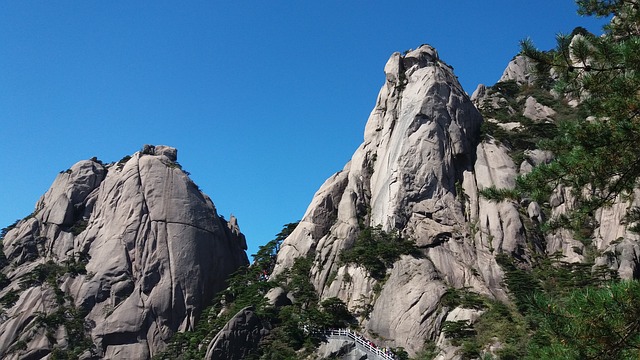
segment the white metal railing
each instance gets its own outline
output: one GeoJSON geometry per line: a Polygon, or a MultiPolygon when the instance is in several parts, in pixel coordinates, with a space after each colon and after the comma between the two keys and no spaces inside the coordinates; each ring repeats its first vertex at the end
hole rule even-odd
{"type": "Polygon", "coordinates": [[[356,344],[356,346],[368,352],[377,356],[381,359],[388,360],[395,360],[397,359],[393,353],[388,350],[384,350],[378,347],[372,342],[368,340],[361,335],[351,330],[351,329],[346,328],[344,329],[335,329],[327,330],[323,333],[328,336],[336,336],[347,337],[353,340],[356,344]]]}

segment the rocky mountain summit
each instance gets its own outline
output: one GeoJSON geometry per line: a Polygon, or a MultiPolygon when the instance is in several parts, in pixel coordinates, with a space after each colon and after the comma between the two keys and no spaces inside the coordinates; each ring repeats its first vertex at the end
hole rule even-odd
{"type": "MultiPolygon", "coordinates": [[[[499,82],[491,87],[481,85],[470,99],[461,88],[451,68],[440,60],[434,48],[424,45],[405,54],[394,53],[385,66],[386,79],[365,128],[364,141],[344,168],[325,182],[315,195],[300,224],[282,245],[274,272],[279,273],[292,266],[297,258],[313,258],[310,275],[312,284],[322,299],[340,298],[357,317],[359,327],[382,345],[406,350],[412,356],[435,348],[438,359],[461,358],[460,340],[451,341],[448,336],[468,336],[477,332],[471,326],[488,309],[501,313],[502,319],[514,319],[502,305],[511,303],[518,284],[510,280],[546,257],[557,259],[555,265],[545,269],[572,268],[568,272],[579,273],[572,264],[594,264],[594,269],[627,279],[638,277],[638,235],[629,231],[622,220],[627,209],[638,204],[621,197],[614,206],[597,210],[593,244],[568,231],[560,229],[543,234],[538,225],[546,219],[559,217],[573,206],[570,188],[558,187],[548,203],[540,204],[530,199],[519,201],[489,199],[483,192],[492,189],[513,190],[518,176],[530,172],[533,167],[551,161],[554,155],[537,148],[538,140],[551,137],[559,122],[579,115],[576,101],[564,98],[538,85],[538,79],[529,60],[519,55],[509,64],[499,82]],[[404,253],[387,265],[386,271],[374,277],[366,254],[353,261],[353,252],[365,239],[369,245],[375,243],[362,237],[372,231],[387,235],[381,239],[408,239],[416,245],[414,251],[404,253]]],[[[491,353],[516,353],[495,336],[486,340],[484,351],[491,353]]]]}
{"type": "Polygon", "coordinates": [[[0,334],[0,357],[7,359],[37,359],[49,356],[88,359],[146,359],[161,351],[174,333],[193,329],[202,309],[224,286],[226,277],[239,267],[247,264],[245,240],[234,217],[226,220],[218,214],[210,198],[201,192],[177,163],[177,150],[171,147],[145,145],[143,150],[107,166],[96,159],[81,161],[59,174],[50,188],[37,203],[34,213],[4,230],[2,243],[3,247],[0,334]]]}
{"type": "Polygon", "coordinates": [[[275,273],[289,267],[296,257],[313,255],[312,282],[323,298],[340,297],[352,309],[367,308],[361,324],[369,333],[374,333],[389,346],[402,347],[414,353],[421,349],[425,340],[436,336],[447,311],[438,304],[449,287],[469,288],[479,293],[502,299],[506,297],[502,284],[502,271],[494,259],[496,253],[525,254],[523,226],[516,208],[512,203],[495,204],[479,197],[478,190],[493,185],[501,187],[513,185],[517,170],[505,147],[493,141],[480,141],[481,115],[459,84],[450,66],[441,61],[432,46],[424,45],[404,55],[394,53],[385,66],[386,81],[366,125],[364,141],[343,170],[327,180],[317,193],[297,229],[285,240],[279,253],[275,273]],[[340,253],[353,245],[363,228],[379,226],[385,232],[397,232],[401,237],[413,239],[422,256],[403,255],[393,266],[382,281],[371,278],[364,267],[340,261],[340,253]]]}

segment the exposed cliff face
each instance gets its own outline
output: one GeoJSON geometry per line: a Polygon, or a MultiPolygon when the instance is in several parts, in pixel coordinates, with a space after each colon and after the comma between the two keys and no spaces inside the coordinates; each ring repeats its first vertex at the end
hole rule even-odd
{"type": "MultiPolygon", "coordinates": [[[[629,209],[640,205],[638,190],[630,196],[618,196],[610,207],[598,209],[593,215],[593,242],[580,242],[570,231],[562,229],[546,234],[543,251],[547,254],[562,253],[564,261],[575,262],[594,261],[596,266],[604,266],[616,271],[622,279],[640,278],[640,248],[638,244],[640,236],[630,230],[624,220],[626,214],[629,209]]],[[[552,91],[532,91],[535,78],[531,63],[524,56],[517,56],[510,62],[499,82],[511,82],[521,88],[515,99],[509,99],[510,95],[500,89],[489,90],[481,84],[471,97],[474,104],[485,113],[498,114],[501,108],[509,114],[508,120],[489,117],[485,120],[505,129],[507,141],[510,135],[531,131],[531,127],[524,124],[523,117],[533,121],[535,125],[556,123],[559,119],[559,112],[566,113],[580,104],[577,100],[569,98],[563,99],[552,91]],[[556,109],[540,103],[542,101],[554,105],[556,109]]],[[[561,185],[556,188],[547,205],[549,217],[556,218],[573,208],[575,199],[570,188],[561,185]]],[[[554,155],[549,152],[537,149],[524,151],[522,160],[518,167],[518,174],[528,174],[534,166],[552,161],[554,155]]],[[[544,214],[540,205],[533,202],[527,205],[528,216],[533,220],[541,221],[544,214]]],[[[549,77],[553,78],[554,74],[550,72],[549,77]]]]}
{"type": "Polygon", "coordinates": [[[572,207],[571,190],[559,187],[549,203],[540,204],[524,198],[519,204],[510,200],[490,201],[478,194],[485,188],[511,189],[517,176],[531,171],[533,167],[553,160],[553,154],[537,149],[536,142],[553,132],[561,116],[571,116],[575,104],[537,86],[531,64],[519,55],[509,65],[498,83],[491,87],[480,86],[470,100],[462,90],[450,68],[439,60],[434,48],[424,46],[403,56],[394,53],[385,67],[386,80],[366,126],[364,141],[343,170],[327,180],[316,194],[299,226],[284,242],[277,258],[276,274],[291,266],[296,257],[311,256],[315,264],[309,276],[322,298],[339,297],[358,315],[363,330],[376,337],[382,346],[403,347],[413,354],[420,350],[426,340],[436,341],[442,359],[458,358],[458,351],[441,332],[443,322],[459,320],[456,311],[475,315],[460,318],[473,323],[481,311],[443,306],[440,300],[448,288],[465,288],[488,297],[508,301],[503,284],[503,271],[496,261],[497,254],[506,254],[524,268],[532,266],[532,254],[553,254],[560,250],[566,262],[582,262],[595,255],[595,265],[604,265],[618,272],[622,278],[638,277],[638,240],[621,220],[629,206],[637,206],[637,200],[621,201],[611,207],[597,211],[593,245],[588,245],[575,239],[569,231],[561,230],[543,235],[535,229],[545,218],[558,216],[572,207]],[[340,253],[352,247],[362,229],[377,226],[415,241],[422,256],[404,255],[389,268],[384,279],[374,279],[364,266],[340,261],[340,253]],[[484,132],[491,136],[481,137],[479,129],[483,120],[477,108],[487,115],[484,132]]]}
{"type": "Polygon", "coordinates": [[[517,169],[504,147],[494,142],[478,142],[482,117],[460,86],[451,68],[441,61],[433,48],[424,45],[404,55],[393,54],[385,66],[386,81],[366,125],[364,141],[343,170],[326,181],[314,197],[298,228],[284,242],[277,258],[276,273],[290,266],[296,257],[312,255],[316,262],[311,274],[313,284],[323,298],[338,296],[353,310],[369,308],[361,323],[366,330],[379,336],[386,345],[403,347],[412,352],[419,350],[426,339],[434,339],[446,314],[439,305],[440,298],[449,287],[467,287],[491,297],[506,298],[501,286],[502,272],[493,255],[502,252],[525,256],[524,230],[516,207],[510,203],[491,203],[478,196],[478,189],[493,185],[500,187],[513,186],[517,169]],[[419,258],[404,255],[388,272],[386,281],[379,292],[373,291],[377,281],[369,277],[363,266],[340,264],[339,253],[351,246],[363,227],[380,225],[386,231],[398,230],[401,236],[414,240],[424,256],[419,258]]]}
{"type": "Polygon", "coordinates": [[[147,359],[163,348],[170,337],[177,331],[192,329],[202,309],[217,291],[223,288],[226,277],[241,265],[247,264],[245,241],[233,216],[229,222],[218,215],[213,204],[178,166],[176,149],[163,146],[145,146],[144,150],[115,164],[104,165],[96,161],[82,161],[58,175],[52,186],[38,202],[34,214],[16,224],[3,238],[4,252],[10,264],[2,270],[12,283],[0,292],[0,297],[15,292],[20,296],[14,305],[4,305],[0,331],[0,353],[3,358],[37,358],[50,352],[52,348],[69,349],[78,339],[72,339],[69,322],[77,320],[92,335],[84,357],[147,359]],[[77,314],[69,315],[76,308],[77,314]]]}

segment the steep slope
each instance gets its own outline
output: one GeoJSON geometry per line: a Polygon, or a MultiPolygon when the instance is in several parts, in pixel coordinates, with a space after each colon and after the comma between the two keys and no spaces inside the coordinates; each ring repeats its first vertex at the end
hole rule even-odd
{"type": "MultiPolygon", "coordinates": [[[[534,166],[552,161],[553,156],[550,152],[537,149],[537,141],[552,136],[559,122],[570,120],[584,120],[585,115],[581,113],[579,100],[568,98],[563,98],[552,91],[546,91],[535,85],[535,78],[532,64],[524,56],[520,55],[510,62],[499,82],[490,88],[480,85],[472,97],[473,102],[486,116],[487,132],[512,148],[511,156],[518,159],[518,174],[528,174],[534,166]]],[[[545,235],[544,252],[550,255],[558,252],[562,254],[564,261],[576,263],[587,262],[613,270],[623,279],[640,279],[640,256],[639,235],[630,230],[630,223],[624,219],[629,209],[640,206],[640,198],[637,188],[633,194],[619,195],[613,200],[611,206],[598,209],[594,212],[591,224],[586,224],[581,237],[565,229],[559,229],[545,235]]],[[[547,204],[529,204],[527,209],[531,217],[541,220],[545,217],[555,219],[575,207],[575,199],[570,188],[559,184],[547,204]]]]}
{"type": "Polygon", "coordinates": [[[394,53],[385,66],[386,81],[366,125],[364,140],[344,169],[327,180],[317,192],[298,227],[284,242],[277,257],[276,274],[291,266],[296,257],[313,257],[312,282],[323,298],[337,296],[359,315],[363,329],[378,337],[384,346],[403,347],[413,354],[421,348],[426,340],[436,338],[447,310],[439,305],[441,296],[450,288],[467,288],[490,297],[507,298],[501,284],[502,272],[493,255],[503,252],[521,257],[528,256],[523,227],[516,205],[508,202],[496,204],[479,197],[478,190],[489,186],[506,187],[513,186],[517,170],[505,147],[493,141],[479,143],[482,117],[459,84],[450,66],[441,61],[432,46],[424,45],[404,55],[394,53]],[[357,264],[345,264],[340,259],[340,253],[351,247],[363,230],[379,226],[386,232],[397,232],[401,237],[414,240],[421,256],[403,255],[388,271],[385,279],[377,280],[369,276],[365,268],[357,264]]]}
{"type": "Polygon", "coordinates": [[[0,356],[7,359],[39,358],[54,351],[84,358],[145,359],[160,351],[175,332],[192,329],[202,309],[223,286],[227,276],[240,266],[247,264],[245,241],[233,217],[228,221],[218,215],[212,201],[199,190],[177,163],[177,150],[171,147],[146,145],[143,150],[114,164],[104,165],[95,159],[80,162],[58,176],[51,187],[38,202],[34,213],[9,228],[2,241],[7,262],[2,271],[9,282],[0,293],[3,300],[2,319],[0,323],[0,356]]]}

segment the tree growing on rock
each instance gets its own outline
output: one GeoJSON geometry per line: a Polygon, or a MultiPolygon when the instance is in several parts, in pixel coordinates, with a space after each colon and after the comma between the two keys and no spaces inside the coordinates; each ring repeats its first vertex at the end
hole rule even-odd
{"type": "MultiPolygon", "coordinates": [[[[565,217],[559,219],[557,225],[576,230],[593,227],[593,212],[600,207],[611,205],[620,196],[629,196],[637,186],[640,174],[640,112],[640,6],[637,0],[578,0],[579,14],[601,17],[612,17],[611,22],[605,26],[604,36],[596,36],[583,31],[575,31],[570,35],[558,35],[557,46],[553,51],[539,51],[529,39],[522,42],[523,53],[537,63],[539,71],[552,69],[558,76],[554,90],[580,102],[589,116],[585,119],[560,123],[558,135],[542,145],[555,153],[556,158],[553,162],[539,166],[529,175],[519,179],[518,186],[521,191],[540,201],[545,201],[552,190],[559,184],[572,187],[577,200],[577,207],[565,217]]],[[[628,221],[633,222],[640,219],[632,212],[628,221]]]]}

